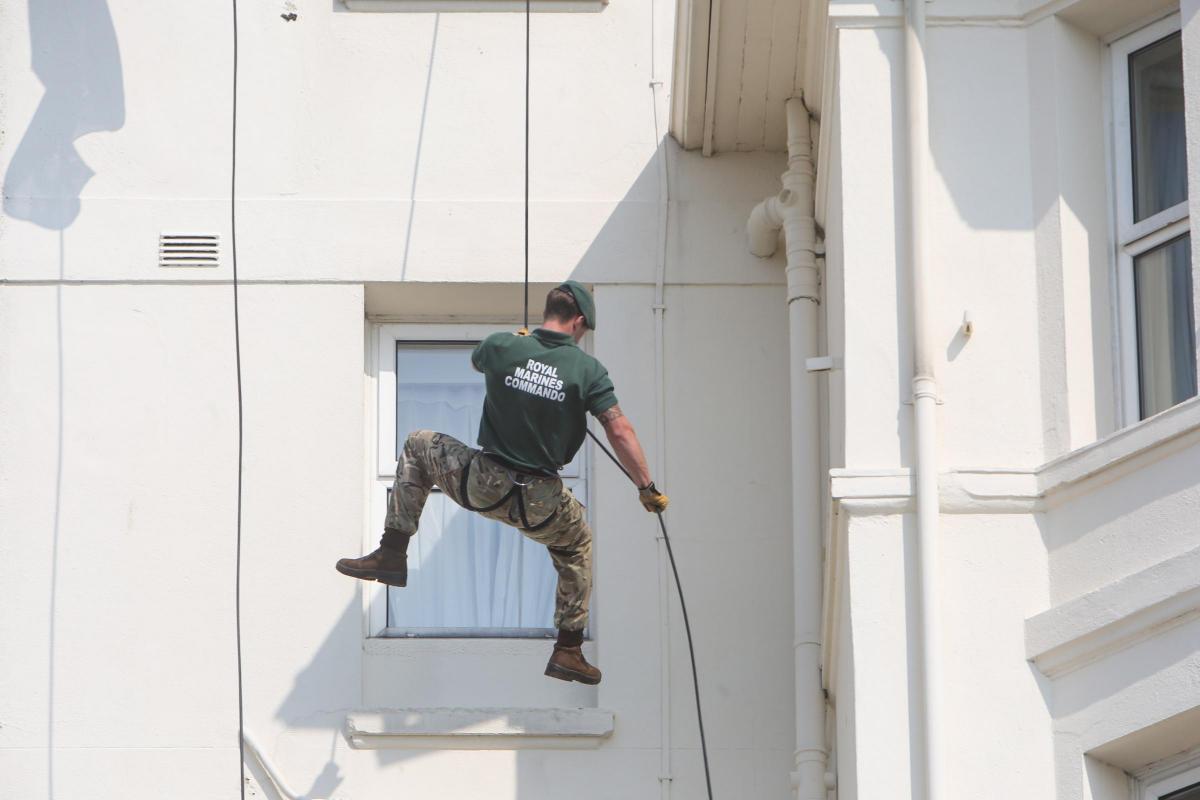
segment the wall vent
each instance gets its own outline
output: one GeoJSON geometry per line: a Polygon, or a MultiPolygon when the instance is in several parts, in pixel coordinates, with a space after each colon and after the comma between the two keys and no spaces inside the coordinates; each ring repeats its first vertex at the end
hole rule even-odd
{"type": "Polygon", "coordinates": [[[215,234],[195,234],[161,233],[159,239],[159,267],[218,267],[219,236],[215,234]]]}

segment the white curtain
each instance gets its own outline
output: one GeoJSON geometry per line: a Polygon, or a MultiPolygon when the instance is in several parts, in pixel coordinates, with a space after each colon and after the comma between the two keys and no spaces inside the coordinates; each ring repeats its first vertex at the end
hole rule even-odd
{"type": "MultiPolygon", "coordinates": [[[[389,627],[399,629],[551,629],[557,575],[545,547],[527,539],[517,530],[462,509],[436,490],[430,497],[409,550],[409,580],[406,589],[389,589],[389,627]]],[[[397,350],[397,448],[411,430],[426,428],[452,435],[470,446],[475,446],[484,393],[483,377],[470,368],[468,347],[439,345],[401,346],[397,350]]]]}
{"type": "Polygon", "coordinates": [[[1185,236],[1135,259],[1135,290],[1137,299],[1141,416],[1147,418],[1196,394],[1196,368],[1190,249],[1190,237],[1185,236]]]}

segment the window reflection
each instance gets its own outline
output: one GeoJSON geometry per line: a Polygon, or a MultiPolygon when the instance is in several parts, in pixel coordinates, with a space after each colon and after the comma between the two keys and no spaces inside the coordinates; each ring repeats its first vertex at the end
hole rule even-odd
{"type": "Polygon", "coordinates": [[[1134,186],[1134,221],[1139,221],[1187,200],[1187,175],[1181,35],[1176,33],[1129,55],[1130,91],[1134,186]]]}

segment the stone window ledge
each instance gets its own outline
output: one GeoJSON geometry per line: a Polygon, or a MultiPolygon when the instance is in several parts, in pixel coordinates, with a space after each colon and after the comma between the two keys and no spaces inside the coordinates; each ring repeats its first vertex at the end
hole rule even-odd
{"type": "Polygon", "coordinates": [[[345,736],[354,749],[449,749],[474,750],[551,749],[584,749],[597,747],[613,733],[614,717],[612,711],[590,708],[410,708],[354,712],[347,715],[345,736]]]}

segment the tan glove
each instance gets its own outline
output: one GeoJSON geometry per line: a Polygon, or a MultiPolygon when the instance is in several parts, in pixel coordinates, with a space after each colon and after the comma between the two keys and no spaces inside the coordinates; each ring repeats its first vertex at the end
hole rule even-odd
{"type": "Polygon", "coordinates": [[[522,336],[527,336],[531,334],[528,328],[522,327],[516,331],[515,335],[522,336]]]}
{"type": "Polygon", "coordinates": [[[654,513],[661,513],[669,506],[669,498],[664,494],[658,491],[653,482],[643,488],[639,488],[639,499],[644,508],[649,512],[654,513]]]}

